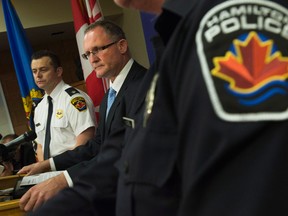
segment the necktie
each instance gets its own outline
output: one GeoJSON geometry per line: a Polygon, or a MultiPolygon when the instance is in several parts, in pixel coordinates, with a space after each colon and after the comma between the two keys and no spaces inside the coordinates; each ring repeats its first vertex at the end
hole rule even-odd
{"type": "Polygon", "coordinates": [[[109,89],[107,104],[106,117],[107,118],[109,111],[113,103],[116,96],[116,92],[111,86],[109,89]]]}
{"type": "Polygon", "coordinates": [[[53,107],[52,98],[49,96],[47,97],[49,106],[48,107],[48,111],[46,127],[45,139],[44,150],[44,160],[49,159],[50,157],[50,146],[49,148],[51,137],[51,133],[50,128],[52,112],[53,112],[53,107]]]}

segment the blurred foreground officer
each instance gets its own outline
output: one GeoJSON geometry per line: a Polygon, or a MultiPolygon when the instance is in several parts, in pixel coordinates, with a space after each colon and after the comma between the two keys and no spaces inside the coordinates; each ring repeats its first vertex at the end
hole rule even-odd
{"type": "MultiPolygon", "coordinates": [[[[114,89],[117,93],[114,101],[108,110],[108,106],[110,90],[104,96],[100,106],[100,120],[96,135],[93,139],[91,139],[84,145],[51,158],[57,170],[67,169],[64,173],[41,183],[31,188],[20,200],[20,206],[27,211],[34,210],[62,189],[69,186],[77,187],[75,184],[78,178],[85,183],[91,180],[97,184],[97,191],[84,188],[80,188],[80,193],[84,194],[88,197],[95,193],[99,200],[98,213],[103,209],[106,216],[115,214],[115,196],[118,174],[117,170],[113,165],[116,160],[120,157],[123,144],[125,128],[122,117],[124,109],[129,109],[130,105],[134,99],[136,90],[146,73],[146,69],[135,61],[131,56],[130,49],[124,32],[119,26],[110,21],[102,20],[89,25],[84,34],[84,50],[86,51],[82,56],[90,62],[94,69],[98,77],[104,77],[110,79],[110,89],[114,89]],[[123,97],[127,98],[124,108],[123,101],[123,97]],[[86,176],[80,175],[84,171],[86,176]]],[[[73,199],[73,195],[63,196],[64,201],[60,201],[52,205],[52,211],[56,209],[58,214],[63,215],[59,208],[64,208],[64,212],[70,216],[70,211],[76,214],[73,208],[82,206],[77,201],[73,199]],[[70,202],[68,209],[62,202],[70,202]]],[[[30,172],[28,174],[51,170],[47,160],[22,169],[20,173],[30,172]]],[[[81,213],[77,213],[79,215],[84,214],[83,208],[81,208],[81,213]]],[[[49,210],[42,210],[49,215],[49,210]]],[[[90,207],[85,210],[91,211],[90,207]]],[[[91,205],[87,201],[85,204],[91,205]]],[[[42,211],[41,215],[45,214],[42,211]]]]}
{"type": "MultiPolygon", "coordinates": [[[[144,121],[126,143],[120,164],[120,179],[118,187],[117,216],[151,216],[168,215],[189,216],[193,215],[202,216],[231,216],[242,215],[249,216],[288,215],[288,159],[287,155],[288,149],[288,92],[287,88],[288,66],[288,24],[288,1],[284,0],[267,1],[259,0],[226,1],[222,0],[167,0],[163,5],[162,13],[158,16],[156,27],[166,47],[158,69],[159,75],[158,81],[152,83],[147,96],[147,103],[142,116],[144,121]]],[[[153,8],[160,0],[114,0],[122,5],[152,12],[159,12],[161,8],[153,8]]]]}
{"type": "Polygon", "coordinates": [[[55,156],[65,151],[86,143],[95,134],[95,125],[96,121],[93,104],[91,100],[87,94],[64,83],[62,79],[63,69],[61,66],[59,58],[53,52],[46,50],[42,50],[32,54],[31,66],[35,82],[37,86],[45,91],[45,95],[41,101],[36,107],[34,116],[35,130],[37,134],[37,138],[36,140],[38,144],[37,151],[38,160],[43,160],[42,156],[44,152],[44,159],[47,159],[52,156],[55,156]],[[49,102],[52,102],[52,107],[51,122],[49,127],[47,118],[49,111],[49,102]],[[48,133],[50,137],[48,138],[48,133]]]}

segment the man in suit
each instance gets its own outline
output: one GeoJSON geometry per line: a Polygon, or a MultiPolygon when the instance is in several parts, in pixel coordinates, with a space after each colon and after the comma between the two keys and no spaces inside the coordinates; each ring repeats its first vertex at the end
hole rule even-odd
{"type": "MultiPolygon", "coordinates": [[[[121,28],[113,23],[108,21],[100,21],[92,24],[86,29],[84,39],[84,49],[86,52],[81,56],[89,61],[97,73],[97,77],[108,78],[110,81],[110,89],[113,88],[116,92],[116,97],[108,113],[107,110],[107,105],[109,93],[105,95],[100,106],[100,122],[97,131],[96,136],[83,146],[80,146],[73,150],[66,152],[47,161],[41,162],[24,168],[18,172],[23,173],[33,174],[54,169],[58,170],[67,169],[64,173],[41,183],[33,187],[21,198],[20,203],[21,208],[27,211],[35,209],[45,201],[56,194],[60,190],[73,184],[80,172],[94,162],[97,161],[102,150],[106,148],[110,144],[105,140],[113,133],[117,134],[111,142],[120,143],[123,141],[124,133],[124,126],[122,123],[122,117],[121,112],[117,111],[121,108],[122,97],[130,92],[134,93],[135,89],[133,87],[130,91],[130,86],[138,86],[138,84],[146,72],[146,69],[133,60],[131,56],[125,35],[121,28]],[[77,164],[82,161],[86,161],[79,164],[77,164]]],[[[131,94],[131,102],[133,99],[133,94],[131,94]]]]}

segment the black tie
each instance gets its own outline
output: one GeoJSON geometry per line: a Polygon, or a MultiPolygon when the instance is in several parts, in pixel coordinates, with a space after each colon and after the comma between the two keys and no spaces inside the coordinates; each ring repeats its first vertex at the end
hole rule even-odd
{"type": "Polygon", "coordinates": [[[49,106],[48,109],[47,121],[46,128],[45,138],[44,151],[44,160],[49,159],[50,157],[50,148],[49,148],[51,137],[51,133],[50,128],[51,118],[53,110],[53,106],[52,99],[50,96],[47,96],[49,106]]]}

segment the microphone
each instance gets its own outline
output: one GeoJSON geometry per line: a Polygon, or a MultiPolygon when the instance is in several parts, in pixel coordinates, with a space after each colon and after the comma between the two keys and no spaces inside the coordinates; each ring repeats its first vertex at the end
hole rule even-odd
{"type": "Polygon", "coordinates": [[[21,135],[9,142],[4,144],[8,150],[12,150],[17,148],[18,146],[19,145],[24,142],[33,141],[37,136],[35,132],[31,130],[32,131],[25,132],[25,133],[21,135]]]}

